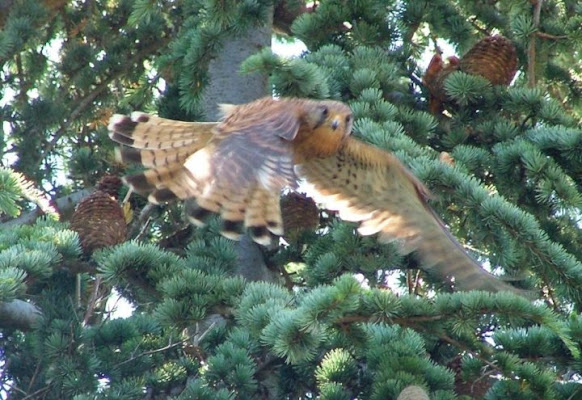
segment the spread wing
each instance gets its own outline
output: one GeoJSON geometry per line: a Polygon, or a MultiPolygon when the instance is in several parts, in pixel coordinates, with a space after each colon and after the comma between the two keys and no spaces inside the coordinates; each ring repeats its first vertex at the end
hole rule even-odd
{"type": "Polygon", "coordinates": [[[200,165],[208,165],[209,178],[204,178],[201,195],[196,195],[196,202],[188,202],[187,212],[192,222],[201,226],[209,214],[220,213],[223,223],[221,234],[232,239],[238,240],[244,228],[248,229],[251,237],[258,243],[268,245],[271,241],[271,234],[283,235],[283,227],[279,201],[281,189],[287,186],[296,186],[291,141],[298,133],[300,126],[300,121],[292,110],[273,109],[257,110],[236,109],[216,128],[216,139],[213,144],[186,160],[185,167],[196,178],[205,168],[200,165]],[[206,151],[208,160],[201,163],[197,157],[206,151]]]}
{"type": "Polygon", "coordinates": [[[345,146],[335,156],[313,159],[295,167],[297,174],[311,184],[316,193],[316,199],[320,200],[330,209],[339,211],[340,219],[361,223],[358,230],[361,235],[378,234],[379,240],[386,243],[395,240],[401,241],[405,254],[414,251],[426,271],[454,284],[457,289],[466,290],[509,291],[520,293],[524,292],[502,281],[485,270],[465,252],[463,248],[448,231],[426,202],[429,192],[418,179],[402,165],[394,155],[349,137],[345,146]]]}
{"type": "Polygon", "coordinates": [[[166,119],[139,112],[135,112],[128,116],[116,114],[111,119],[108,127],[110,138],[121,145],[117,151],[117,156],[120,161],[137,163],[147,167],[169,167],[183,162],[186,158],[206,145],[213,135],[213,131],[217,123],[194,122],[185,122],[166,119]]]}
{"type": "Polygon", "coordinates": [[[131,117],[115,116],[109,125],[110,137],[122,145],[118,153],[120,160],[140,163],[147,168],[144,172],[123,178],[135,191],[147,195],[151,202],[158,203],[179,199],[188,200],[186,210],[190,219],[197,225],[203,225],[211,213],[219,213],[223,221],[222,234],[237,240],[243,227],[247,227],[254,240],[262,244],[268,244],[272,238],[269,232],[281,235],[283,230],[279,202],[280,190],[286,186],[295,186],[296,179],[293,169],[293,155],[290,141],[299,133],[300,121],[294,109],[279,104],[272,99],[253,103],[252,110],[248,105],[227,107],[229,114],[219,123],[177,122],[135,112],[131,117]]]}

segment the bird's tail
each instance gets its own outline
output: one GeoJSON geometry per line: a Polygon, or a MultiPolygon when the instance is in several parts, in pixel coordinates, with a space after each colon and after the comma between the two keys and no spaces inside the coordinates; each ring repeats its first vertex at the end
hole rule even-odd
{"type": "Polygon", "coordinates": [[[214,184],[205,195],[186,201],[186,213],[190,221],[197,226],[204,226],[211,215],[220,213],[221,219],[221,235],[233,240],[239,240],[245,229],[254,241],[265,246],[270,245],[273,235],[283,235],[283,227],[279,195],[260,187],[256,187],[250,190],[236,191],[232,192],[227,188],[222,188],[214,184]]]}

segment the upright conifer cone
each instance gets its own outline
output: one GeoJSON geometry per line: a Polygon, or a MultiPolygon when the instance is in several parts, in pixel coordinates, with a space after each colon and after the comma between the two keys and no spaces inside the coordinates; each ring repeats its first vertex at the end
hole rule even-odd
{"type": "Polygon", "coordinates": [[[477,43],[460,59],[459,70],[468,74],[482,76],[494,85],[503,85],[508,86],[515,76],[517,69],[518,61],[515,48],[512,42],[508,39],[500,35],[496,35],[482,39],[477,43]]]}
{"type": "Polygon", "coordinates": [[[283,224],[284,234],[287,239],[292,239],[297,235],[306,230],[315,230],[319,225],[319,210],[314,200],[304,194],[295,192],[291,192],[282,196],[280,201],[283,224]]]}
{"type": "Polygon", "coordinates": [[[429,93],[429,111],[434,114],[440,114],[443,110],[443,105],[449,100],[444,87],[444,81],[452,72],[459,71],[472,75],[482,76],[494,85],[500,85],[509,86],[517,71],[518,63],[515,47],[510,40],[500,35],[485,37],[478,42],[460,59],[454,56],[447,58],[447,64],[443,62],[442,57],[438,54],[434,55],[423,77],[423,82],[429,93]]]}
{"type": "Polygon", "coordinates": [[[105,176],[96,187],[96,191],[81,201],[77,207],[71,221],[71,229],[77,232],[80,238],[82,248],[85,254],[89,255],[98,249],[119,244],[126,240],[127,232],[127,227],[123,211],[118,202],[118,195],[122,182],[118,177],[109,176],[105,176]]]}

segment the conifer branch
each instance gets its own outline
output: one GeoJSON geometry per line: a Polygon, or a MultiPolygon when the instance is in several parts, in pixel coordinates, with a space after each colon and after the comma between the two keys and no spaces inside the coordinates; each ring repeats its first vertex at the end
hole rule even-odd
{"type": "Polygon", "coordinates": [[[537,31],[536,34],[539,37],[544,39],[555,40],[560,40],[567,39],[568,37],[568,35],[553,35],[546,33],[537,31]]]}
{"type": "Polygon", "coordinates": [[[13,174],[17,180],[17,183],[22,194],[26,199],[36,204],[43,213],[58,220],[59,216],[57,209],[51,204],[50,198],[44,193],[34,187],[34,183],[28,180],[21,174],[17,172],[13,172],[13,174]]]}
{"type": "MultiPolygon", "coordinates": [[[[68,117],[61,125],[57,131],[53,134],[53,138],[45,145],[43,149],[46,155],[52,151],[62,136],[70,126],[88,107],[93,105],[94,101],[103,93],[107,90],[111,82],[127,74],[127,69],[121,69],[107,77],[82,99],[75,101],[77,105],[71,112],[68,117]]],[[[140,61],[146,56],[154,53],[165,46],[171,41],[171,37],[163,37],[157,41],[151,46],[141,50],[127,60],[126,65],[131,69],[135,63],[140,61]]]]}
{"type": "MultiPolygon", "coordinates": [[[[538,244],[528,243],[528,241],[523,241],[523,245],[528,247],[529,250],[537,259],[542,260],[542,264],[551,265],[555,267],[554,269],[555,273],[559,275],[563,280],[566,283],[572,287],[579,289],[579,282],[577,282],[573,276],[566,271],[559,268],[550,255],[543,251],[538,244]]],[[[524,233],[518,229],[518,227],[511,225],[507,221],[500,219],[498,222],[508,231],[512,233],[515,237],[519,237],[524,233]]],[[[546,285],[550,280],[545,281],[546,285]]],[[[539,270],[538,273],[542,273],[539,270]]]]}
{"type": "MultiPolygon", "coordinates": [[[[534,34],[530,36],[528,47],[528,86],[532,88],[536,86],[536,39],[537,35],[534,34]]],[[[539,26],[540,22],[541,8],[544,0],[535,0],[534,6],[533,17],[533,23],[536,30],[539,26]]]]}
{"type": "MultiPolygon", "coordinates": [[[[498,14],[499,2],[400,2],[390,8],[381,0],[320,2],[316,13],[274,15],[276,24],[286,23],[309,49],[302,57],[283,64],[267,51],[247,65],[267,74],[276,95],[339,98],[353,109],[356,134],[401,156],[419,178],[443,192],[442,215],[445,223],[464,227],[454,233],[491,249],[500,268],[530,268],[531,280],[545,305],[507,295],[464,292],[448,293],[449,286],[430,285],[434,297],[425,297],[425,276],[410,257],[398,253],[392,245],[379,245],[374,237],[357,237],[351,224],[336,224],[320,215],[320,229],[283,248],[267,249],[217,238],[218,220],[202,231],[186,226],[154,204],[139,208],[131,222],[135,241],[82,258],[77,235],[63,225],[44,218],[33,226],[15,226],[43,214],[41,206],[16,219],[25,200],[13,178],[1,197],[7,215],[0,229],[0,264],[16,271],[5,271],[0,290],[7,302],[23,293],[42,304],[42,329],[5,330],[8,345],[0,378],[6,396],[30,399],[48,397],[121,397],[247,398],[288,397],[408,399],[481,397],[485,394],[506,398],[576,397],[577,319],[567,311],[581,302],[580,254],[574,244],[582,235],[575,216],[580,200],[576,172],[582,170],[575,85],[571,73],[581,48],[576,40],[563,48],[579,24],[574,4],[560,14],[540,0],[529,0],[524,13],[498,14]],[[446,115],[430,116],[423,112],[423,85],[410,68],[437,37],[458,48],[488,33],[492,26],[518,40],[524,49],[524,77],[508,90],[480,90],[474,79],[459,79],[457,90],[466,103],[447,106],[446,115]],[[140,309],[130,318],[112,320],[112,313],[101,315],[102,302],[113,286],[140,309]],[[404,272],[409,295],[400,297],[388,291],[387,273],[396,270],[404,272]],[[436,167],[435,155],[442,150],[452,153],[458,168],[436,167]],[[545,94],[527,87],[547,79],[553,84],[545,94]],[[74,276],[88,273],[93,279],[75,291],[74,276]],[[557,57],[541,57],[548,44],[557,57]],[[546,24],[564,31],[540,32],[546,24]],[[302,267],[282,269],[292,261],[302,267]],[[361,273],[367,286],[352,276],[361,273]],[[77,299],[85,306],[80,316],[77,299]],[[560,105],[556,98],[573,100],[560,105]],[[463,382],[466,371],[474,378],[463,382]],[[22,269],[29,279],[19,279],[22,269]]],[[[203,114],[205,106],[219,102],[244,103],[271,93],[265,79],[241,87],[237,68],[219,69],[214,57],[230,68],[241,64],[233,55],[245,30],[251,39],[265,33],[259,45],[250,40],[244,59],[271,43],[271,18],[277,5],[298,5],[297,12],[305,12],[307,1],[248,2],[224,1],[169,8],[148,0],[124,3],[9,0],[10,31],[0,33],[0,50],[14,70],[4,77],[7,89],[17,97],[1,111],[16,135],[0,143],[6,163],[20,155],[19,166],[31,177],[65,165],[71,149],[95,149],[95,126],[102,126],[126,87],[129,95],[121,108],[137,104],[171,118],[187,120],[203,114]],[[205,100],[207,84],[221,83],[220,101],[205,100]],[[46,2],[60,5],[57,23],[47,22],[46,2]],[[161,75],[169,85],[161,93],[151,86],[161,75]],[[161,69],[154,78],[147,64],[159,62],[161,69]],[[63,62],[50,61],[55,51],[63,62]],[[32,84],[39,96],[31,96],[32,84]]],[[[78,156],[71,165],[71,177],[102,172],[103,160],[78,156]]],[[[63,219],[88,191],[53,200],[63,219]]],[[[479,63],[483,70],[495,71],[495,50],[479,63]]]]}
{"type": "Polygon", "coordinates": [[[100,288],[102,281],[102,276],[97,275],[93,283],[93,289],[90,296],[85,314],[83,320],[83,326],[86,326],[89,322],[90,319],[93,315],[99,296],[100,288]]]}
{"type": "Polygon", "coordinates": [[[142,357],[170,350],[183,344],[187,342],[191,339],[191,335],[179,341],[172,344],[171,339],[168,345],[161,348],[156,349],[143,352],[128,359],[120,362],[114,365],[114,368],[116,368],[126,364],[132,362],[137,359],[142,357]]]}
{"type": "MultiPolygon", "coordinates": [[[[91,192],[89,189],[83,189],[69,195],[56,199],[54,202],[62,220],[66,220],[68,215],[71,215],[78,203],[91,192]]],[[[22,215],[17,218],[9,220],[0,224],[0,226],[5,227],[19,226],[25,224],[32,224],[39,216],[43,215],[43,210],[39,207],[28,213],[22,215]]]]}

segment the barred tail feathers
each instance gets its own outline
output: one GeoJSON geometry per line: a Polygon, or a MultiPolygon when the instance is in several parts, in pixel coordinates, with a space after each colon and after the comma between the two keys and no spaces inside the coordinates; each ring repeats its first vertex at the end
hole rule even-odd
{"type": "Polygon", "coordinates": [[[187,202],[186,212],[190,221],[198,226],[204,226],[211,214],[219,214],[222,220],[220,233],[227,238],[238,241],[245,228],[253,240],[262,245],[270,245],[272,238],[272,234],[283,235],[283,227],[279,199],[279,193],[274,193],[262,188],[256,188],[252,190],[245,189],[234,191],[215,185],[203,195],[192,201],[187,202]]]}

